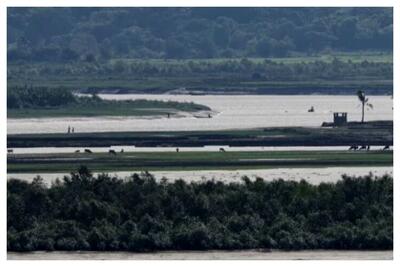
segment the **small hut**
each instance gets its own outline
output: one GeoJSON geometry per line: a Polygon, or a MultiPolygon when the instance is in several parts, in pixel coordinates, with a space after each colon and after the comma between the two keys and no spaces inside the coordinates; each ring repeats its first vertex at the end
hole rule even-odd
{"type": "Polygon", "coordinates": [[[339,126],[343,125],[347,123],[347,113],[345,112],[334,112],[334,118],[333,122],[334,126],[339,126]]]}

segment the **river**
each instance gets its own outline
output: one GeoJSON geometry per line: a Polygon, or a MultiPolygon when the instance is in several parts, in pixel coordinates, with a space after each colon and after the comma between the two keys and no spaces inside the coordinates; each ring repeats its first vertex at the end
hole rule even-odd
{"type": "MultiPolygon", "coordinates": [[[[304,126],[315,127],[319,126],[325,121],[332,121],[333,112],[348,112],[348,120],[361,120],[361,106],[356,96],[308,95],[293,95],[289,96],[267,95],[175,95],[161,94],[157,95],[149,94],[145,95],[135,94],[102,94],[101,98],[122,100],[131,99],[143,99],[188,102],[193,102],[209,106],[213,111],[213,118],[197,118],[189,113],[184,117],[174,117],[168,118],[156,116],[146,117],[86,117],[62,118],[14,119],[7,119],[7,134],[28,133],[54,133],[66,132],[68,125],[75,128],[76,132],[138,131],[173,131],[237,129],[261,127],[290,126],[304,126]],[[312,105],[315,112],[307,112],[312,105]]],[[[366,110],[366,120],[393,120],[393,101],[390,96],[370,96],[369,102],[373,104],[375,108],[366,110]]]]}
{"type": "Polygon", "coordinates": [[[7,260],[393,260],[393,251],[356,251],[318,250],[292,251],[293,252],[281,251],[264,252],[255,250],[241,250],[237,251],[187,251],[183,252],[177,251],[155,252],[149,253],[117,252],[40,252],[23,253],[7,252],[7,260]]]}

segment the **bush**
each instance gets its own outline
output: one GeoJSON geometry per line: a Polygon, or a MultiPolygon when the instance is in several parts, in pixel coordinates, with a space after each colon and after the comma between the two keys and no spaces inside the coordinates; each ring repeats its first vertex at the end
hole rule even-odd
{"type": "Polygon", "coordinates": [[[115,250],[146,251],[180,249],[196,250],[213,249],[232,249],[271,248],[291,250],[312,249],[393,249],[393,180],[390,176],[374,177],[343,177],[342,181],[332,184],[311,185],[305,182],[280,181],[266,182],[261,179],[254,180],[244,179],[244,183],[225,184],[213,181],[190,183],[180,180],[171,183],[157,182],[151,174],[134,175],[125,181],[104,174],[94,177],[88,169],[82,168],[60,183],[45,188],[38,178],[31,183],[10,179],[7,183],[8,193],[7,206],[8,210],[7,247],[12,251],[55,250],[115,250]]]}

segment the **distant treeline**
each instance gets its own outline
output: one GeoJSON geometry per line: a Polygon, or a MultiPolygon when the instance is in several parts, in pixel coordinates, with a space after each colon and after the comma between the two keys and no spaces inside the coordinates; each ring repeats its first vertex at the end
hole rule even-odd
{"type": "MultiPolygon", "coordinates": [[[[47,77],[65,77],[82,76],[89,77],[96,76],[104,78],[108,77],[117,79],[123,77],[137,78],[156,77],[181,78],[205,77],[211,80],[220,79],[227,84],[238,81],[306,81],[310,82],[317,80],[329,81],[340,80],[393,80],[393,64],[388,62],[371,62],[367,61],[357,62],[340,60],[336,58],[328,62],[320,60],[309,62],[281,63],[270,60],[252,60],[244,58],[240,60],[231,60],[199,61],[194,60],[176,61],[140,61],[118,60],[95,64],[87,63],[81,63],[59,64],[51,66],[47,64],[33,64],[11,65],[8,70],[8,78],[16,80],[21,79],[47,77]]],[[[189,78],[186,82],[190,82],[189,78]]]]}
{"type": "Polygon", "coordinates": [[[393,51],[393,8],[352,8],[348,7],[338,8],[166,8],[29,8],[10,7],[7,11],[7,25],[8,61],[53,62],[82,61],[92,61],[114,58],[180,58],[283,57],[294,54],[312,54],[323,51],[393,51]]]}
{"type": "Polygon", "coordinates": [[[242,183],[227,184],[210,180],[199,183],[189,183],[182,180],[171,182],[164,180],[157,182],[148,172],[141,175],[135,174],[124,180],[101,173],[96,179],[86,167],[82,168],[49,187],[45,186],[40,178],[35,178],[31,183],[15,179],[7,180],[7,247],[9,251],[61,250],[139,251],[172,250],[242,249],[256,248],[297,250],[302,249],[375,249],[384,250],[393,248],[393,180],[390,176],[375,177],[369,176],[356,178],[344,176],[342,180],[335,183],[310,184],[305,181],[300,182],[279,180],[267,182],[259,178],[253,181],[244,177],[242,183]]]}

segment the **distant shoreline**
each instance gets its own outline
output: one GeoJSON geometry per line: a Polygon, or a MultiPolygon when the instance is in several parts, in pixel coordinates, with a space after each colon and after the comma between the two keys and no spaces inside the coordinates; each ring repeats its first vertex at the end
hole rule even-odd
{"type": "MultiPolygon", "coordinates": [[[[277,86],[250,88],[221,88],[213,89],[200,87],[186,88],[184,90],[171,88],[158,88],[140,89],[119,87],[106,89],[93,87],[89,88],[82,88],[77,90],[78,93],[87,94],[87,93],[106,94],[115,94],[119,95],[130,94],[147,94],[151,95],[156,94],[183,95],[286,95],[290,96],[305,95],[352,95],[363,86],[359,86],[333,87],[321,87],[310,85],[294,87],[282,87],[277,86]]],[[[393,95],[393,84],[385,86],[378,86],[374,88],[365,88],[365,94],[377,96],[393,95]]]]}

